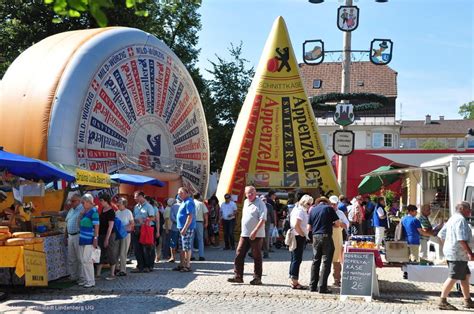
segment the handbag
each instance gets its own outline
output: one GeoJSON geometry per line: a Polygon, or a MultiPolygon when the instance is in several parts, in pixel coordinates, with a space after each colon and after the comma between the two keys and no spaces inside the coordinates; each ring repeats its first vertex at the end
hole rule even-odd
{"type": "Polygon", "coordinates": [[[151,227],[151,220],[147,218],[143,224],[141,225],[140,232],[139,243],[143,245],[149,246],[153,246],[155,244],[154,239],[154,229],[152,225],[151,227]]]}
{"type": "Polygon", "coordinates": [[[91,257],[93,263],[99,263],[100,261],[101,254],[101,250],[100,247],[96,247],[98,248],[93,248],[92,252],[91,257]]]}
{"type": "Polygon", "coordinates": [[[288,247],[290,252],[295,250],[297,245],[295,236],[293,232],[291,231],[294,229],[290,229],[286,234],[285,239],[285,243],[288,247]]]}

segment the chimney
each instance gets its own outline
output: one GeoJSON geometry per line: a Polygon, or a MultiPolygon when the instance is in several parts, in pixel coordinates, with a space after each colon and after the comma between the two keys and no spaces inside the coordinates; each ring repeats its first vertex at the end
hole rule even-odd
{"type": "Polygon", "coordinates": [[[426,115],[425,118],[425,126],[427,124],[431,124],[431,116],[430,115],[426,115]]]}
{"type": "Polygon", "coordinates": [[[439,116],[439,120],[442,121],[444,121],[444,116],[439,116]]]}

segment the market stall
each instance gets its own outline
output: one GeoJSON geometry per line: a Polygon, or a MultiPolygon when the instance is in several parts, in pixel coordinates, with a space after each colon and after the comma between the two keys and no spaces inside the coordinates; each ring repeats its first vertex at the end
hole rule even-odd
{"type": "Polygon", "coordinates": [[[48,280],[53,280],[67,275],[66,247],[56,219],[51,216],[39,216],[33,202],[25,203],[28,195],[45,195],[45,183],[62,180],[69,183],[77,180],[74,176],[46,162],[7,152],[0,149],[0,169],[2,181],[7,182],[13,192],[3,194],[8,195],[0,208],[3,219],[0,223],[0,284],[24,284],[28,286],[41,285],[47,285],[48,280]],[[7,206],[13,202],[13,206],[7,206]]]}

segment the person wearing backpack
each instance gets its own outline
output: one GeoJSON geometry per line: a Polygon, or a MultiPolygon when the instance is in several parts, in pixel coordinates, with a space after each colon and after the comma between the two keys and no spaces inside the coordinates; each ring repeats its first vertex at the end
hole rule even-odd
{"type": "Polygon", "coordinates": [[[119,219],[121,223],[121,227],[127,232],[126,236],[119,240],[119,263],[117,263],[117,266],[120,270],[117,275],[120,276],[127,276],[126,269],[127,254],[130,246],[131,238],[130,234],[134,229],[134,221],[132,212],[126,208],[127,204],[127,200],[124,198],[120,198],[118,202],[118,209],[119,209],[116,213],[116,219],[119,219]]]}

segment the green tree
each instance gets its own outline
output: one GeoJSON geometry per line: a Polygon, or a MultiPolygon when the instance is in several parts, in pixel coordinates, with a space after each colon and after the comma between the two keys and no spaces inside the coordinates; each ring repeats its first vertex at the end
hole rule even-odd
{"type": "Polygon", "coordinates": [[[420,147],[423,149],[429,149],[433,150],[440,149],[447,149],[447,145],[444,143],[440,142],[435,139],[429,139],[421,144],[420,147]]]}
{"type": "MultiPolygon", "coordinates": [[[[148,17],[138,16],[134,8],[127,8],[127,0],[115,1],[112,7],[108,7],[103,9],[107,17],[109,26],[123,26],[137,28],[150,33],[162,40],[173,50],[193,74],[193,78],[197,80],[201,79],[199,72],[193,71],[200,51],[196,48],[198,41],[198,33],[201,28],[200,15],[197,11],[200,6],[198,2],[187,1],[182,4],[175,1],[162,2],[151,0],[142,0],[139,8],[148,12],[148,17]]],[[[82,12],[79,17],[63,16],[58,15],[50,5],[45,4],[43,0],[32,0],[12,1],[0,0],[0,78],[4,75],[8,67],[19,54],[32,45],[49,36],[66,31],[82,29],[95,28],[99,26],[94,17],[87,11],[82,12]],[[58,18],[62,19],[58,24],[58,18]]]]}
{"type": "Polygon", "coordinates": [[[462,119],[467,119],[474,120],[474,101],[470,101],[469,103],[466,103],[460,106],[458,113],[464,118],[462,119]]]}
{"type": "Polygon", "coordinates": [[[232,44],[228,50],[231,58],[229,61],[222,58],[216,55],[217,61],[210,61],[213,69],[207,70],[214,77],[208,82],[213,101],[205,106],[206,115],[209,128],[209,138],[211,149],[211,170],[221,169],[225,158],[227,149],[239,114],[243,104],[255,72],[253,67],[247,68],[248,61],[242,57],[242,43],[236,46],[232,44]]]}

